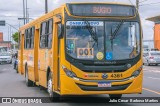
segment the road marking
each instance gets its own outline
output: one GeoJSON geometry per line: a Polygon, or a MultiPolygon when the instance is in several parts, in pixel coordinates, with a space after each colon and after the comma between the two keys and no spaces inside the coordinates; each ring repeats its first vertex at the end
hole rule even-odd
{"type": "Polygon", "coordinates": [[[160,71],[159,69],[155,68],[143,68],[143,70],[149,70],[156,71],[160,71]]]}
{"type": "Polygon", "coordinates": [[[147,78],[155,79],[158,80],[156,79],[160,80],[160,78],[149,77],[147,78]]]}
{"type": "Polygon", "coordinates": [[[152,90],[145,88],[141,88],[144,90],[146,90],[150,92],[155,93],[159,95],[160,95],[160,92],[159,92],[152,90]]]}
{"type": "Polygon", "coordinates": [[[160,71],[158,70],[144,70],[144,72],[149,72],[160,73],[160,71]]]}

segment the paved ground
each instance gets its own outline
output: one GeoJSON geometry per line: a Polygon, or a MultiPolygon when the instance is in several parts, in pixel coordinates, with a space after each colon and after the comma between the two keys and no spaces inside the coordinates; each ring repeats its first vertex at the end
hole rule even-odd
{"type": "MultiPolygon", "coordinates": [[[[40,88],[38,87],[26,87],[24,77],[18,74],[17,74],[15,70],[13,70],[13,65],[7,64],[2,64],[4,65],[0,65],[0,97],[22,97],[48,97],[48,95],[46,91],[44,90],[40,90],[40,88]]],[[[143,93],[140,95],[141,94],[124,95],[124,97],[160,97],[160,66],[144,66],[144,74],[143,89],[143,93]]],[[[66,98],[62,100],[64,102],[60,103],[56,103],[44,104],[47,106],[49,105],[50,106],[56,105],[61,106],[70,106],[74,105],[78,106],[83,104],[84,105],[106,105],[106,103],[95,104],[89,103],[83,103],[83,100],[82,103],[69,103],[72,102],[77,102],[75,101],[77,100],[72,97],[68,97],[66,100],[66,98]]],[[[136,105],[148,106],[155,105],[159,106],[160,104],[159,102],[159,104],[153,103],[155,104],[133,103],[124,103],[118,104],[112,103],[114,104],[109,103],[111,104],[107,104],[108,105],[115,106],[113,105],[132,106],[138,106],[136,105]]],[[[108,95],[101,95],[97,96],[93,96],[97,98],[90,97],[86,98],[88,102],[89,101],[95,101],[99,99],[104,99],[108,98],[108,95]]],[[[23,104],[26,105],[35,106],[35,105],[39,106],[41,105],[33,104],[23,104]]],[[[9,104],[12,106],[17,106],[17,104],[9,104]]],[[[0,106],[5,106],[1,104],[0,104],[0,106]]],[[[7,104],[6,104],[7,106],[9,105],[7,104]]]]}

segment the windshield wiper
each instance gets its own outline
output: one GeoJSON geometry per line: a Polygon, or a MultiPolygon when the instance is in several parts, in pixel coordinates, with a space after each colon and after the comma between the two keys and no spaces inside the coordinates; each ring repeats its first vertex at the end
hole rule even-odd
{"type": "Polygon", "coordinates": [[[96,43],[97,45],[97,49],[98,47],[98,38],[96,32],[96,28],[94,32],[93,28],[87,20],[84,20],[84,21],[86,25],[86,27],[89,32],[91,36],[94,41],[94,44],[92,45],[92,49],[95,45],[96,43]]]}
{"type": "Polygon", "coordinates": [[[111,36],[110,40],[115,39],[115,38],[117,35],[120,29],[124,22],[124,20],[122,20],[118,25],[113,33],[111,31],[111,36]]]}
{"type": "Polygon", "coordinates": [[[112,51],[113,49],[113,39],[115,39],[117,35],[120,30],[120,29],[124,22],[124,20],[121,20],[121,21],[116,28],[112,34],[112,26],[111,29],[111,37],[110,38],[112,51]]]}

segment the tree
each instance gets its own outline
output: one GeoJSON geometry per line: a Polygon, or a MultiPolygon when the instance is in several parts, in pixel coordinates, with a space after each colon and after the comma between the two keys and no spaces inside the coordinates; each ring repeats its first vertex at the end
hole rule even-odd
{"type": "Polygon", "coordinates": [[[15,32],[12,36],[13,40],[18,43],[19,35],[18,37],[18,32],[15,32]]]}

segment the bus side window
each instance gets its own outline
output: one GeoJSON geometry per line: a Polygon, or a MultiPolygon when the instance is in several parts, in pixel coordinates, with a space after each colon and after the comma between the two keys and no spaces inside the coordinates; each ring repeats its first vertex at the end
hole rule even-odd
{"type": "Polygon", "coordinates": [[[46,46],[46,44],[45,41],[46,43],[45,36],[46,31],[47,27],[46,29],[47,23],[48,22],[44,22],[41,24],[41,28],[40,41],[40,48],[45,48],[46,46]]]}
{"type": "Polygon", "coordinates": [[[27,42],[26,44],[28,30],[26,28],[24,38],[24,47],[26,50],[27,46],[27,42]]]}
{"type": "Polygon", "coordinates": [[[31,48],[29,47],[30,45],[30,29],[28,29],[27,32],[26,41],[26,45],[27,47],[25,48],[31,48]]]}
{"type": "Polygon", "coordinates": [[[51,48],[52,46],[52,42],[53,30],[53,20],[51,18],[48,22],[48,31],[49,29],[48,34],[48,48],[51,48]]]}
{"type": "Polygon", "coordinates": [[[30,35],[31,33],[30,41],[30,45],[31,43],[30,47],[33,48],[34,46],[34,34],[35,28],[33,26],[31,29],[30,35]]]}
{"type": "Polygon", "coordinates": [[[24,43],[24,48],[27,49],[32,49],[34,46],[34,29],[36,28],[32,27],[30,28],[29,28],[25,30],[24,43]]]}
{"type": "Polygon", "coordinates": [[[40,48],[46,48],[50,49],[52,45],[52,39],[53,33],[52,35],[53,27],[53,21],[54,20],[50,19],[47,21],[42,23],[41,26],[40,42],[40,48]]]}

